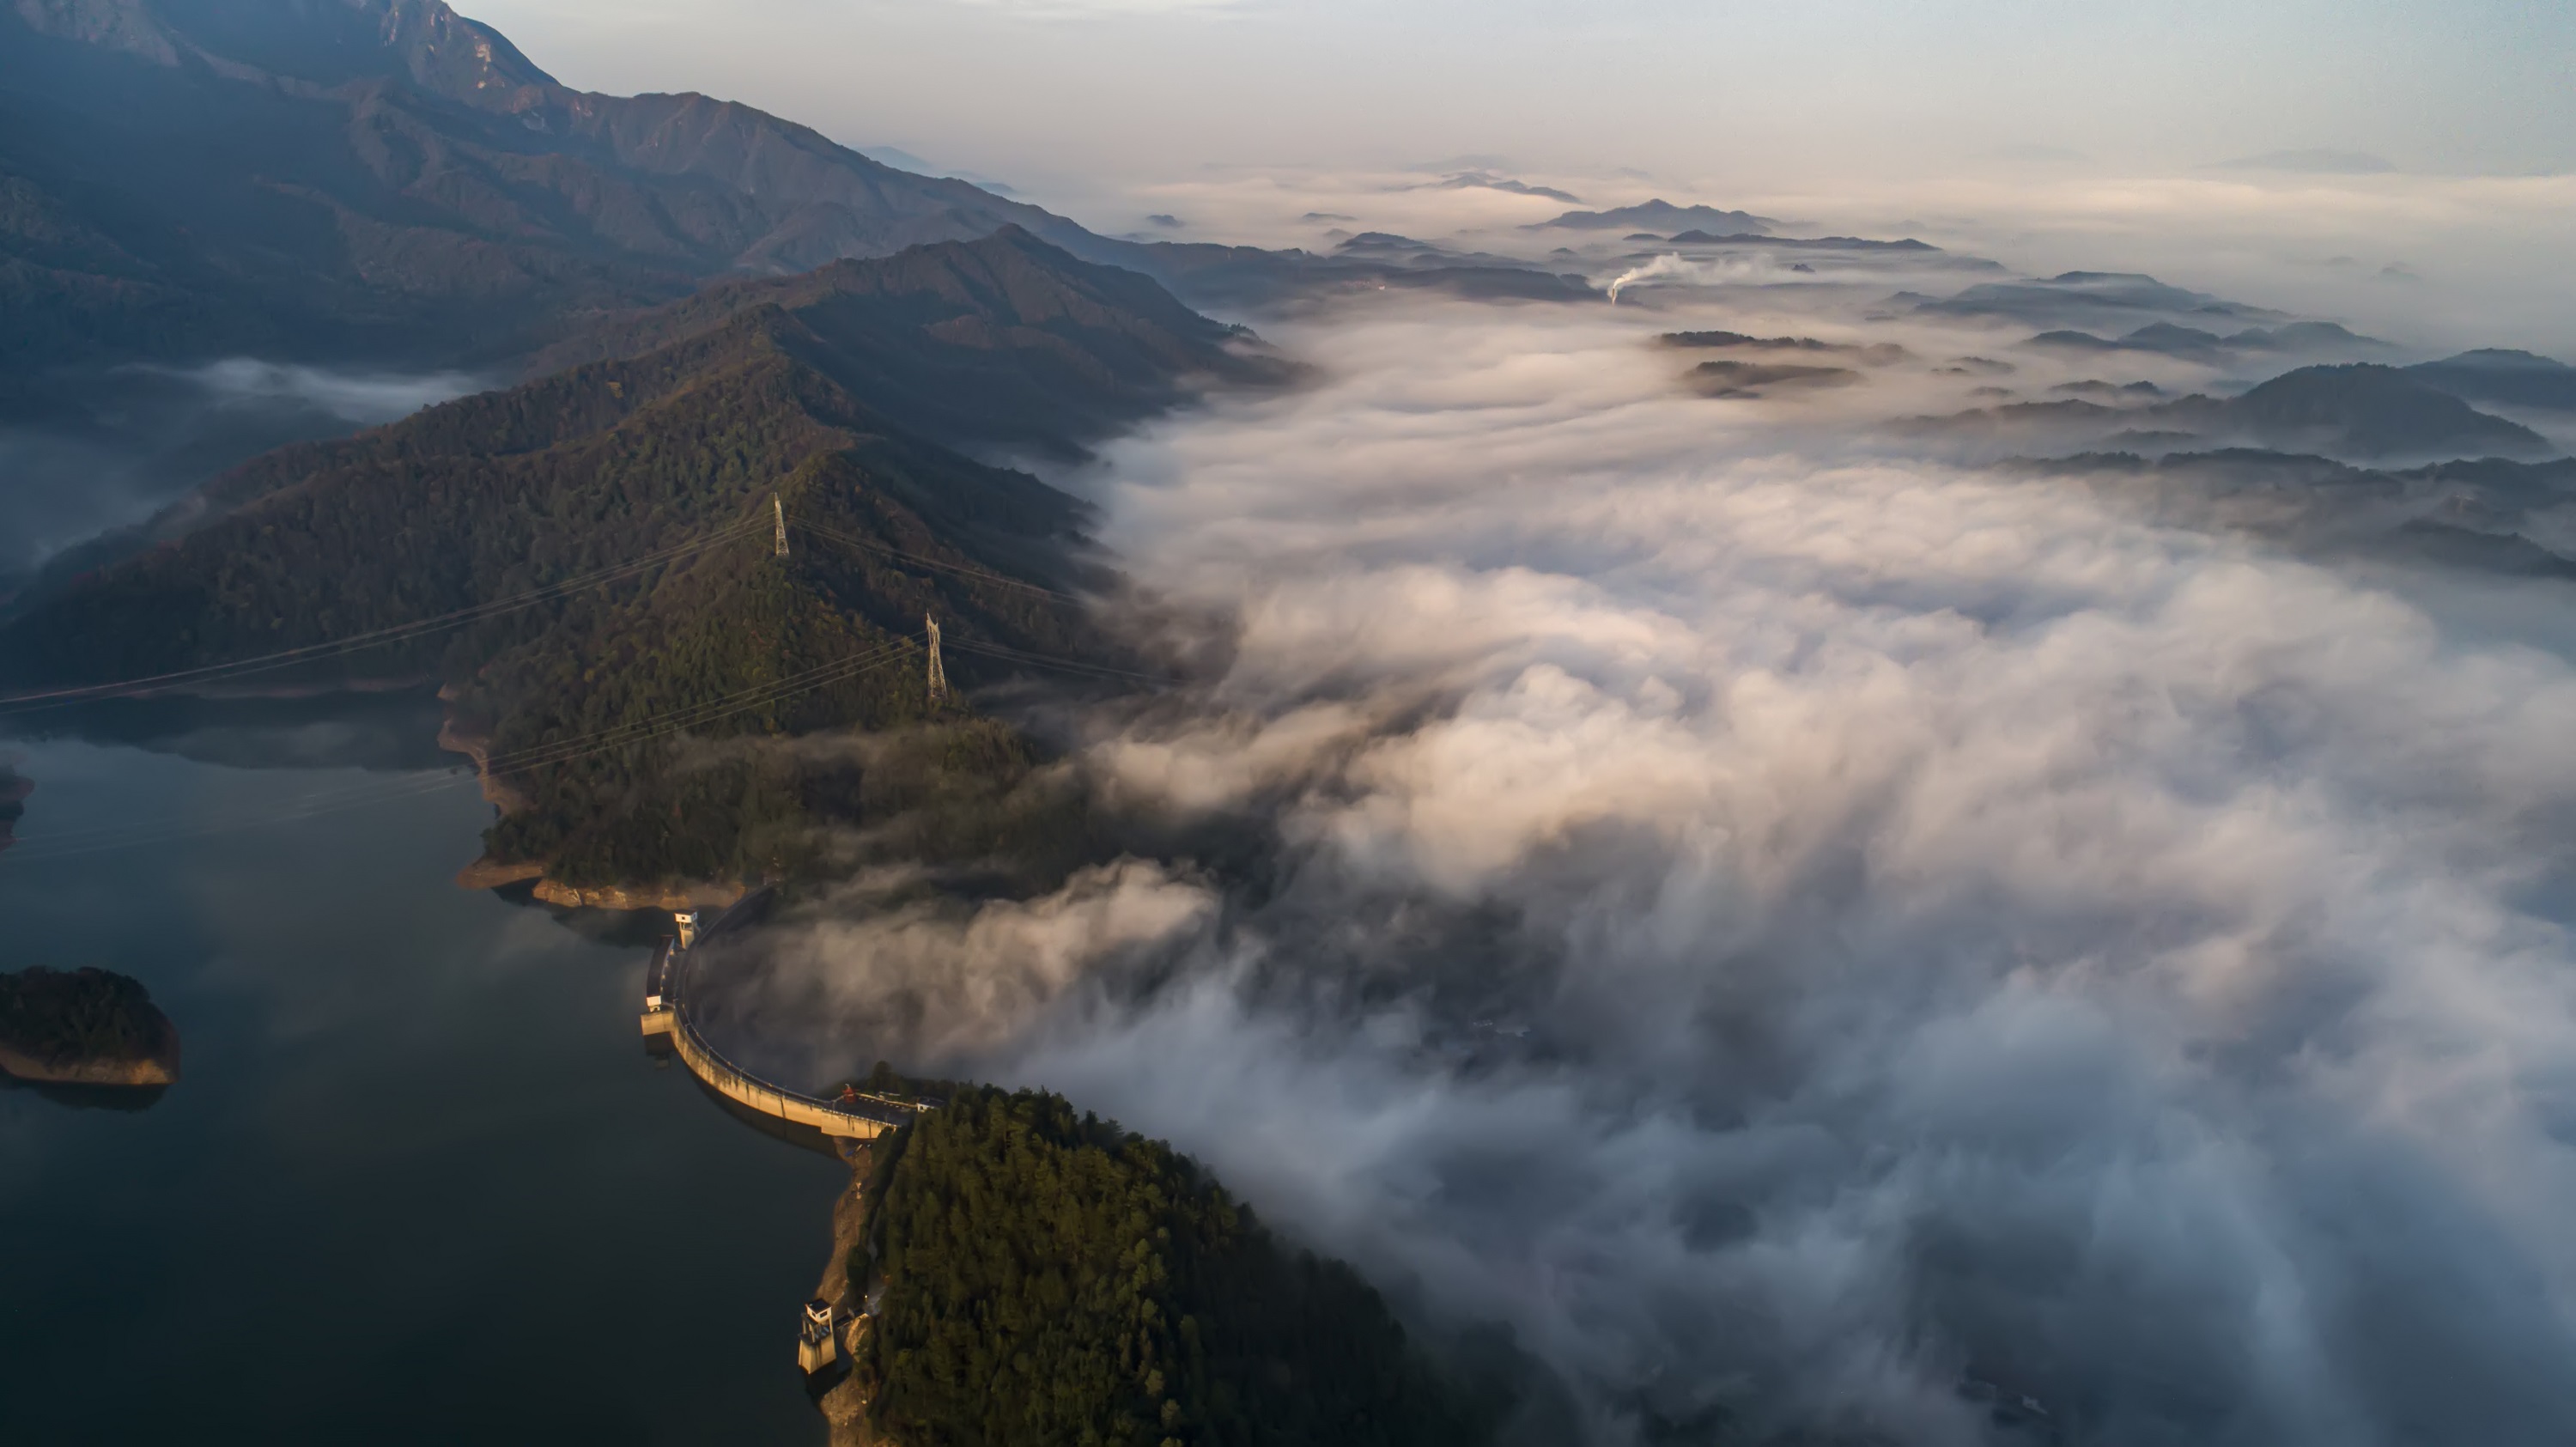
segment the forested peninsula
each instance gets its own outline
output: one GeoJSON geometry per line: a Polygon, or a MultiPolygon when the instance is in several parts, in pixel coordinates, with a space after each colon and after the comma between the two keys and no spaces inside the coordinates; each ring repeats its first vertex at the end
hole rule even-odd
{"type": "Polygon", "coordinates": [[[959,446],[1005,446],[1062,456],[1203,386],[1275,383],[1285,367],[1134,273],[1091,265],[1014,229],[787,278],[731,283],[649,313],[606,317],[556,350],[562,369],[340,441],[288,447],[232,470],[182,506],[194,525],[136,555],[44,591],[0,625],[0,667],[12,689],[106,687],[142,678],[174,690],[436,684],[450,702],[450,741],[474,757],[502,814],[487,834],[480,879],[538,876],[571,898],[680,899],[862,862],[870,850],[935,861],[989,857],[1004,845],[1042,855],[1081,828],[1076,809],[1031,783],[1032,750],[1011,729],[925,687],[925,619],[938,620],[960,692],[1034,658],[1097,668],[1129,663],[1087,626],[1074,595],[1115,581],[1081,559],[1083,506],[1026,473],[969,459],[959,446]]]}
{"type": "Polygon", "coordinates": [[[1499,1412],[1492,1393],[1467,1393],[1411,1341],[1379,1296],[1348,1267],[1286,1244],[1192,1160],[1042,1093],[970,1086],[873,1150],[862,1239],[847,1258],[848,1300],[873,1304],[857,1330],[850,1390],[865,1407],[836,1426],[836,1441],[931,1447],[1463,1447],[1491,1440],[1499,1412]]]}

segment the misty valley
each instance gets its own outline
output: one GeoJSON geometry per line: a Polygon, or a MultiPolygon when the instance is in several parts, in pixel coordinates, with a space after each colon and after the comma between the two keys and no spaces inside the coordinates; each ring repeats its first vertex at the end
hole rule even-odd
{"type": "MultiPolygon", "coordinates": [[[[2064,229],[2006,190],[1692,184],[1626,167],[1323,159],[1006,186],[708,95],[581,89],[692,6],[556,58],[433,0],[21,0],[0,32],[0,900],[14,926],[0,986],[0,1442],[776,1442],[858,1447],[2115,1447],[2564,1443],[2576,1434],[2576,951],[2576,321],[2410,264],[2317,259],[2317,227],[2415,226],[2502,254],[2535,191],[2401,176],[2334,148],[2255,154],[2164,185],[2099,180],[2064,229]]],[[[888,55],[953,22],[1004,34],[1254,34],[1267,8],[1064,5],[888,23],[888,55]]]]}

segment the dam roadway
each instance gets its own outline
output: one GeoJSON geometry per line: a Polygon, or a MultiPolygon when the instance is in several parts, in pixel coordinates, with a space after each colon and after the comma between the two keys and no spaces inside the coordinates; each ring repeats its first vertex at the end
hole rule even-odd
{"type": "MultiPolygon", "coordinates": [[[[853,1091],[829,1099],[791,1090],[743,1070],[707,1041],[697,1026],[688,1005],[688,980],[701,940],[694,911],[677,915],[678,936],[663,938],[647,974],[641,1028],[646,1037],[665,1036],[684,1066],[712,1091],[752,1112],[819,1132],[837,1145],[871,1140],[901,1128],[932,1107],[924,1103],[853,1091]]],[[[742,915],[738,906],[705,933],[711,937],[742,915]]]]}

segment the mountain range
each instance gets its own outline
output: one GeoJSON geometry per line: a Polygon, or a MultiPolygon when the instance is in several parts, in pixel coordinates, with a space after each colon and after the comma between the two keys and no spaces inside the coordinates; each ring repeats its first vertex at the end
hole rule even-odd
{"type": "Polygon", "coordinates": [[[1892,299],[1931,316],[2004,320],[2069,327],[2118,325],[2143,313],[2272,322],[2288,320],[2282,313],[2230,301],[2163,282],[2145,274],[2072,271],[2051,277],[1977,284],[1944,299],[1903,292],[1892,299]]]}
{"type": "Polygon", "coordinates": [[[2009,404],[1941,417],[1912,419],[1905,431],[2018,449],[2067,444],[2162,451],[2198,443],[2240,444],[2366,460],[2490,457],[2540,459],[2558,451],[2548,438],[2517,422],[2482,412],[2412,369],[2359,363],[2297,367],[2231,398],[2195,395],[2138,406],[2117,406],[2077,399],[2009,404]]]}
{"type": "Polygon", "coordinates": [[[2547,411],[2576,413],[2576,368],[2552,358],[2512,349],[2480,349],[2404,368],[2408,375],[2425,384],[2466,400],[2547,411]]]}
{"type": "Polygon", "coordinates": [[[227,350],[391,359],[480,359],[528,349],[569,316],[674,299],[714,276],[799,272],[840,258],[884,256],[918,243],[979,238],[1011,224],[1076,247],[1096,240],[1071,222],[958,181],[909,175],[751,107],[695,95],[601,96],[561,86],[501,37],[433,0],[19,0],[0,14],[0,319],[0,375],[95,357],[188,357],[227,350]]]}
{"type": "Polygon", "coordinates": [[[1592,294],[1518,262],[1485,260],[1461,269],[1204,244],[1121,241],[959,179],[911,174],[750,106],[691,93],[613,97],[564,87],[494,31],[433,0],[12,0],[0,9],[0,419],[60,413],[105,365],[242,355],[424,367],[512,364],[578,330],[587,318],[679,298],[712,281],[787,274],[1017,227],[1075,255],[1151,275],[1194,305],[1256,305],[1317,288],[1386,283],[1568,299],[1592,294]]]}
{"type": "Polygon", "coordinates": [[[2074,352],[2145,352],[2199,361],[2226,362],[2243,355],[2285,352],[2334,355],[2365,355],[2386,350],[2386,344],[2330,322],[2296,322],[2273,328],[2245,328],[2226,335],[2161,320],[2144,325],[2112,339],[2073,329],[2052,330],[2032,337],[2029,344],[2074,352]]]}
{"type": "Polygon", "coordinates": [[[2268,450],[2226,449],[2143,456],[2133,453],[2093,453],[2020,464],[2015,470],[2061,481],[2083,479],[2175,526],[2245,531],[2313,556],[2374,558],[2516,576],[2576,580],[2576,532],[2564,520],[2568,498],[2576,489],[2576,458],[2533,463],[2493,458],[2396,470],[2359,467],[2321,457],[2268,450]]]}
{"type": "Polygon", "coordinates": [[[1569,211],[1550,220],[1523,228],[1529,230],[1556,228],[1564,229],[1672,232],[1696,229],[1721,236],[1764,235],[1782,223],[1738,210],[1728,210],[1698,204],[1683,206],[1656,198],[1643,203],[1599,211],[1569,211]]]}

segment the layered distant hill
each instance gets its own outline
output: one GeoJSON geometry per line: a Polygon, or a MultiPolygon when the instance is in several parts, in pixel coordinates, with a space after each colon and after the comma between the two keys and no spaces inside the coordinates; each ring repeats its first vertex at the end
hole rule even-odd
{"type": "MultiPolygon", "coordinates": [[[[2090,385],[2106,395],[2136,397],[2139,405],[2121,406],[2080,399],[2008,404],[1941,417],[1911,419],[1900,426],[1907,432],[2019,449],[2067,445],[2162,451],[2204,443],[2247,445],[2371,461],[2550,457],[2558,450],[2546,437],[2519,423],[2480,411],[2436,382],[2451,374],[2370,363],[2297,367],[2231,398],[2196,395],[2154,403],[2158,390],[2090,385]]],[[[2530,374],[2546,382],[2550,374],[2535,368],[2530,374]]]]}
{"type": "Polygon", "coordinates": [[[669,300],[718,275],[798,272],[842,258],[884,256],[923,242],[980,238],[1013,223],[1063,244],[1097,241],[1072,223],[957,180],[909,175],[756,109],[697,95],[600,96],[561,86],[497,34],[433,0],[21,0],[0,17],[0,375],[94,357],[191,356],[226,350],[416,357],[511,353],[566,314],[669,300]]]}
{"type": "Polygon", "coordinates": [[[2405,368],[2406,373],[2424,384],[2467,400],[2556,412],[2576,412],[2576,368],[2558,360],[2524,351],[2505,349],[2481,349],[2405,368]]]}
{"type": "Polygon", "coordinates": [[[249,684],[438,680],[451,691],[460,734],[500,760],[533,760],[494,790],[516,805],[489,838],[493,858],[573,885],[760,877],[793,868],[817,823],[867,823],[900,804],[905,768],[840,759],[693,755],[656,730],[675,719],[698,741],[819,731],[934,729],[923,778],[1007,783],[1024,760],[1013,741],[926,700],[919,643],[925,613],[941,619],[961,683],[978,676],[979,648],[1096,662],[1101,655],[1066,598],[1079,505],[1030,476],[976,463],[932,439],[1063,447],[1174,400],[1187,378],[1265,381],[1276,369],[1135,275],[1090,265],[1017,231],[834,267],[791,285],[726,288],[587,337],[594,359],[510,390],[463,399],[344,441],[286,448],[227,474],[196,505],[200,525],[123,562],[56,586],[0,630],[0,661],[11,689],[136,679],[311,647],[321,655],[249,684]],[[549,590],[557,594],[347,653],[337,643],[549,590]],[[797,529],[789,557],[773,556],[774,496],[797,529]],[[641,563],[641,569],[589,587],[584,578],[641,563]]]}
{"type": "Polygon", "coordinates": [[[530,368],[540,374],[600,358],[638,355],[755,314],[780,316],[796,350],[914,430],[949,443],[1014,443],[1057,452],[1179,398],[1184,382],[1198,376],[1232,383],[1285,380],[1286,366],[1262,352],[1226,346],[1238,333],[1198,315],[1142,274],[1081,263],[1013,225],[982,242],[919,247],[877,262],[844,261],[793,277],[731,282],[652,311],[601,319],[540,354],[530,368]]]}
{"type": "Polygon", "coordinates": [[[2314,557],[2348,558],[2356,555],[2504,575],[2576,579],[2576,529],[2566,525],[2567,503],[2576,493],[2576,459],[2530,462],[2492,458],[2397,470],[2365,468],[2314,456],[2265,450],[2228,449],[2145,456],[2134,453],[2097,453],[2019,464],[2014,471],[2097,486],[2175,526],[2247,531],[2314,557]]]}
{"type": "Polygon", "coordinates": [[[1721,209],[1700,204],[1679,205],[1657,198],[1639,204],[1600,211],[1570,211],[1523,229],[1644,230],[1660,233],[1695,230],[1722,236],[1763,235],[1783,223],[1742,211],[1721,209]]]}

